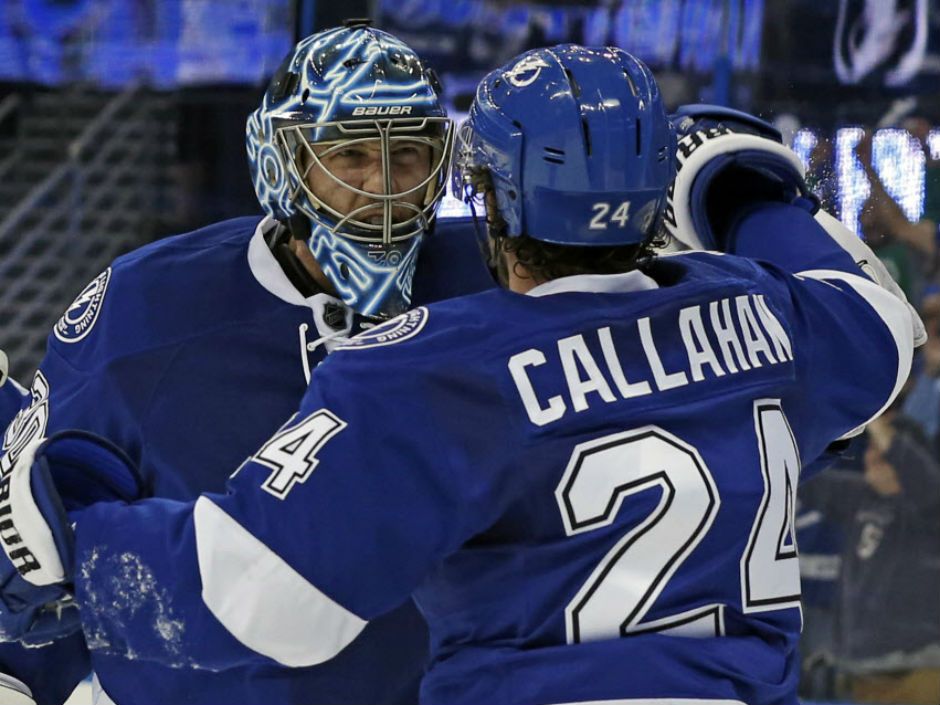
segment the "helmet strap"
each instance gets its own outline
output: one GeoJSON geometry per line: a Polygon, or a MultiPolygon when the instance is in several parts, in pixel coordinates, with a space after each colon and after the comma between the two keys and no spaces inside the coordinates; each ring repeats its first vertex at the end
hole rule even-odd
{"type": "Polygon", "coordinates": [[[267,243],[278,264],[291,283],[305,299],[318,293],[325,293],[323,288],[313,277],[291,248],[291,239],[298,239],[290,226],[279,222],[267,237],[267,243]]]}
{"type": "Polygon", "coordinates": [[[306,243],[312,235],[312,227],[309,217],[301,212],[297,212],[290,216],[286,224],[287,229],[293,239],[300,240],[306,243]]]}

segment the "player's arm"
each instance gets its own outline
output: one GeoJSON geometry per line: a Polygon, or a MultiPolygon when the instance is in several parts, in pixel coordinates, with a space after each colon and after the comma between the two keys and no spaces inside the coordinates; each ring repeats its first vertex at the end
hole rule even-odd
{"type": "Polygon", "coordinates": [[[790,405],[805,407],[805,418],[816,418],[803,458],[813,461],[833,439],[851,437],[892,402],[909,373],[913,346],[927,339],[921,321],[887,271],[865,244],[831,216],[820,211],[803,179],[802,166],[794,153],[779,143],[779,134],[770,126],[751,116],[712,106],[690,106],[673,118],[679,131],[679,171],[671,192],[666,222],[673,236],[692,249],[713,249],[758,260],[768,292],[767,304],[788,329],[802,393],[790,405]]]}
{"type": "Polygon", "coordinates": [[[794,274],[760,263],[762,273],[758,278],[767,306],[781,326],[786,328],[796,372],[795,387],[785,403],[799,441],[804,462],[817,458],[831,442],[854,437],[892,404],[910,373],[914,346],[912,317],[908,305],[860,273],[851,273],[834,270],[809,270],[794,274]]]}
{"type": "MultiPolygon", "coordinates": [[[[115,273],[110,269],[95,278],[69,307],[48,338],[46,354],[20,402],[13,397],[14,387],[10,381],[0,387],[0,396],[20,406],[3,436],[3,446],[0,452],[0,472],[7,473],[25,446],[33,440],[65,428],[83,428],[109,438],[128,449],[139,447],[138,425],[134,420],[135,411],[127,391],[130,387],[141,392],[139,398],[148,398],[145,388],[152,380],[135,379],[124,385],[108,372],[114,355],[115,332],[123,331],[131,340],[135,334],[115,318],[112,303],[118,301],[133,306],[123,294],[122,272],[115,268],[115,273]]],[[[47,605],[26,605],[16,583],[6,579],[0,586],[0,629],[7,631],[18,629],[32,621],[32,627],[21,636],[23,643],[0,644],[0,671],[24,682],[40,705],[62,702],[90,670],[89,658],[77,617],[77,612],[66,591],[60,593],[47,605]]],[[[80,502],[96,496],[96,489],[91,478],[88,484],[75,483],[65,492],[73,494],[67,500],[80,502]]]]}
{"type": "MultiPolygon", "coordinates": [[[[694,105],[681,108],[672,118],[679,134],[677,177],[670,191],[665,222],[674,239],[692,249],[714,249],[771,263],[789,272],[832,271],[864,275],[907,304],[907,298],[877,257],[863,241],[832,216],[818,209],[818,202],[805,184],[803,167],[795,153],[780,143],[780,134],[772,126],[753,116],[717,106],[694,105]]],[[[909,305],[915,346],[925,343],[926,332],[916,311],[909,305]]]]}
{"type": "MultiPolygon", "coordinates": [[[[459,444],[445,452],[433,442],[444,424],[463,425],[467,416],[434,422],[428,399],[410,400],[406,374],[373,365],[339,364],[333,357],[317,370],[315,384],[298,414],[235,473],[227,495],[203,495],[193,505],[154,499],[128,504],[97,504],[70,518],[76,525],[72,555],[65,540],[45,542],[27,527],[25,543],[52,564],[59,555],[63,571],[52,575],[61,582],[72,580],[91,648],[179,665],[221,669],[246,663],[274,661],[293,667],[313,665],[334,657],[359,634],[367,621],[398,606],[442,558],[491,521],[502,507],[485,497],[487,468],[469,479],[451,470],[457,455],[475,451],[472,444],[459,444]]],[[[38,506],[41,492],[55,493],[31,465],[31,492],[38,506]]],[[[66,521],[48,514],[41,523],[61,527],[66,521]]]]}

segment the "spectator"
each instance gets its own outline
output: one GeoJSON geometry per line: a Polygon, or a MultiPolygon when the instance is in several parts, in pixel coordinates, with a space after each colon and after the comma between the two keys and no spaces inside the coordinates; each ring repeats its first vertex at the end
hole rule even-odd
{"type": "Polygon", "coordinates": [[[826,211],[834,214],[838,212],[838,182],[834,168],[832,142],[827,139],[819,139],[814,146],[810,153],[806,177],[807,184],[815,195],[820,199],[821,207],[826,211]]]}
{"type": "Polygon", "coordinates": [[[918,352],[908,385],[908,390],[902,406],[905,415],[919,424],[930,441],[930,445],[935,455],[940,457],[940,286],[933,284],[928,286],[920,308],[923,320],[930,337],[927,342],[918,352]]]}
{"type": "Polygon", "coordinates": [[[926,258],[932,269],[938,248],[938,224],[940,220],[940,161],[933,159],[928,141],[930,124],[923,118],[910,118],[902,124],[918,141],[924,151],[926,163],[924,214],[917,222],[911,222],[896,202],[888,195],[882,182],[872,166],[871,155],[871,132],[860,143],[857,150],[859,158],[871,185],[871,196],[868,203],[866,216],[873,227],[894,238],[911,246],[926,258]]]}
{"type": "Polygon", "coordinates": [[[916,423],[892,410],[871,424],[857,444],[856,455],[804,485],[800,498],[804,506],[815,508],[841,525],[845,538],[835,640],[833,651],[837,667],[848,676],[850,695],[858,703],[899,703],[936,705],[940,700],[940,604],[936,589],[923,589],[940,583],[940,466],[916,423]]]}
{"type": "Polygon", "coordinates": [[[895,280],[903,289],[909,300],[918,301],[922,292],[925,269],[932,269],[932,263],[925,268],[919,265],[918,261],[933,262],[936,247],[932,234],[930,238],[923,237],[924,227],[913,228],[897,204],[888,193],[872,165],[872,135],[868,131],[855,150],[870,182],[871,194],[862,211],[860,218],[861,233],[895,280]]]}

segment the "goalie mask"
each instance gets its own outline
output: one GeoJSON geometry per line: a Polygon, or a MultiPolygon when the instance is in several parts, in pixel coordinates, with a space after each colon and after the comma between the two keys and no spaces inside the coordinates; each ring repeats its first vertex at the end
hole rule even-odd
{"type": "Polygon", "coordinates": [[[402,312],[410,306],[412,280],[420,246],[432,224],[448,172],[452,125],[441,103],[439,83],[411,49],[391,35],[362,25],[328,30],[301,41],[274,75],[260,107],[249,116],[247,127],[248,158],[255,190],[265,211],[279,221],[290,224],[292,235],[306,240],[315,259],[344,302],[363,315],[388,317],[402,312]]]}

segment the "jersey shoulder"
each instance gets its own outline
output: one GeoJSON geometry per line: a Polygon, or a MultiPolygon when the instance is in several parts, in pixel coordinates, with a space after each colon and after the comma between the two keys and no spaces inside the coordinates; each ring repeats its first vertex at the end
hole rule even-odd
{"type": "Polygon", "coordinates": [[[416,306],[475,293],[495,287],[495,283],[485,265],[478,241],[475,224],[471,218],[449,218],[436,221],[435,230],[426,240],[422,247],[414,279],[412,300],[416,306]]]}
{"type": "MultiPolygon", "coordinates": [[[[246,248],[260,221],[259,217],[243,217],[212,224],[187,233],[164,238],[136,249],[116,259],[111,266],[113,273],[129,283],[152,282],[157,286],[171,286],[168,282],[191,274],[193,269],[201,269],[209,264],[222,263],[242,253],[246,248]],[[168,277],[167,267],[173,267],[173,277],[168,277]]],[[[202,272],[203,278],[212,276],[212,272],[202,272]]]]}
{"type": "Polygon", "coordinates": [[[247,292],[254,289],[247,256],[248,245],[260,219],[249,217],[220,222],[188,233],[159,240],[120,257],[84,287],[55,324],[50,340],[57,353],[79,368],[117,357],[160,347],[239,319],[247,292]]]}
{"type": "Polygon", "coordinates": [[[498,326],[493,315],[501,310],[514,295],[496,288],[419,306],[391,320],[362,332],[337,348],[336,352],[342,352],[344,360],[380,358],[403,363],[419,357],[430,363],[438,357],[450,355],[455,351],[474,348],[482,342],[481,336],[498,326]]]}
{"type": "Polygon", "coordinates": [[[661,255],[656,258],[651,268],[654,276],[658,279],[657,272],[663,272],[662,277],[676,279],[680,277],[686,281],[707,285],[722,286],[750,286],[761,283],[768,275],[768,266],[753,259],[714,251],[686,251],[661,255]]]}
{"type": "Polygon", "coordinates": [[[648,309],[704,297],[735,296],[757,289],[766,275],[760,266],[746,259],[714,253],[699,252],[665,257],[652,268],[653,277],[660,286],[653,290],[611,297],[602,291],[575,291],[573,295],[538,297],[516,294],[497,287],[415,308],[396,318],[359,334],[337,349],[332,361],[345,365],[380,368],[389,365],[418,366],[422,370],[481,364],[484,359],[499,356],[534,338],[550,338],[592,325],[593,320],[623,314],[641,316],[648,309]],[[587,302],[579,295],[599,297],[587,302]]]}

